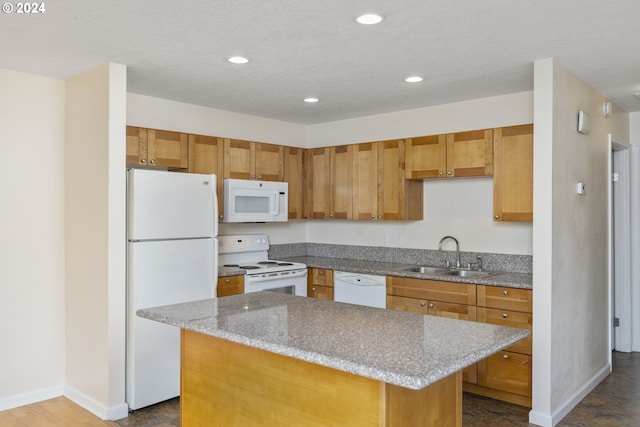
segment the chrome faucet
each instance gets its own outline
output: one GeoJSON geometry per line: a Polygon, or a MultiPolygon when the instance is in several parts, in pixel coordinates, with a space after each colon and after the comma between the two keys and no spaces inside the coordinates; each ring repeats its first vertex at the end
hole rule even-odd
{"type": "MultiPolygon", "coordinates": [[[[447,239],[451,239],[455,242],[456,246],[456,252],[457,256],[456,263],[456,268],[460,268],[461,264],[460,254],[459,247],[459,243],[458,241],[455,237],[448,235],[442,238],[439,242],[438,246],[438,250],[441,251],[443,242],[447,239]]],[[[448,266],[448,262],[447,260],[447,264],[448,266]]]]}

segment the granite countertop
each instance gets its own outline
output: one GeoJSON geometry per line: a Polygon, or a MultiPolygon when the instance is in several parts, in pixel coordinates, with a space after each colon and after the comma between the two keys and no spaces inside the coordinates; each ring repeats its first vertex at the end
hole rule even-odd
{"type": "Polygon", "coordinates": [[[258,292],[139,310],[136,314],[145,318],[343,371],[412,389],[421,389],[494,353],[528,336],[527,330],[397,311],[388,310],[270,292],[258,292]]]}
{"type": "MultiPolygon", "coordinates": [[[[330,269],[340,271],[385,276],[394,276],[436,280],[464,283],[468,283],[492,286],[501,286],[526,289],[532,289],[532,275],[524,273],[501,272],[487,277],[477,278],[463,277],[429,274],[407,271],[416,264],[407,264],[372,261],[364,261],[349,259],[307,256],[282,258],[283,261],[304,263],[309,267],[330,269]]],[[[237,275],[243,275],[245,271],[237,268],[219,267],[218,277],[237,275]]]]}

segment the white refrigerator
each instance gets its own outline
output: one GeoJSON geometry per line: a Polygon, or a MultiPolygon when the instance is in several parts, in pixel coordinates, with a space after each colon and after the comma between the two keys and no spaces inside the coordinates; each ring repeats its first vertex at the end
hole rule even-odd
{"type": "Polygon", "coordinates": [[[126,400],[131,411],[178,396],[180,376],[180,344],[179,329],[135,316],[138,309],[210,298],[216,296],[218,258],[216,176],[138,169],[128,169],[127,174],[127,328],[126,355],[126,400]]]}

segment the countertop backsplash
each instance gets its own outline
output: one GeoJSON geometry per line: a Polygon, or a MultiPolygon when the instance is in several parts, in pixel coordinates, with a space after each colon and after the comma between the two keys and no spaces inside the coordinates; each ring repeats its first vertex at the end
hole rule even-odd
{"type": "MultiPolygon", "coordinates": [[[[347,259],[417,265],[445,265],[447,259],[454,266],[457,253],[453,250],[440,251],[436,250],[384,247],[309,243],[271,244],[269,251],[269,259],[276,259],[305,256],[347,259]]],[[[468,262],[476,262],[476,257],[481,256],[484,270],[532,274],[532,256],[528,255],[497,254],[493,253],[470,252],[460,251],[462,267],[466,267],[468,262]]]]}

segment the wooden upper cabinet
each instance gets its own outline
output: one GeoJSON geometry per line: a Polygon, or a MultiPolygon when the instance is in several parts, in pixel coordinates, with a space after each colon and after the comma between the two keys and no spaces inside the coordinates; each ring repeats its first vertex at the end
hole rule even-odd
{"type": "Polygon", "coordinates": [[[304,153],[305,149],[293,147],[284,147],[284,181],[288,183],[288,219],[299,219],[304,217],[304,153]]]}
{"type": "Polygon", "coordinates": [[[224,140],[218,137],[197,135],[190,134],[188,137],[188,173],[212,174],[216,174],[217,180],[218,212],[219,218],[222,218],[223,210],[223,150],[224,140]]]}
{"type": "Polygon", "coordinates": [[[478,176],[491,176],[493,172],[493,131],[489,129],[455,133],[444,135],[425,136],[407,139],[406,157],[407,155],[406,178],[413,179],[444,178],[478,176]]]}
{"type": "Polygon", "coordinates": [[[308,217],[316,219],[352,219],[353,175],[353,146],[347,145],[311,149],[307,151],[308,176],[307,194],[308,212],[308,217]]]}
{"type": "Polygon", "coordinates": [[[353,181],[353,218],[357,220],[374,220],[378,219],[378,143],[363,143],[355,145],[354,154],[353,181]]]}
{"type": "Polygon", "coordinates": [[[316,219],[323,219],[328,218],[330,207],[331,188],[330,163],[330,147],[316,148],[307,150],[306,155],[306,160],[305,173],[307,193],[306,194],[307,213],[306,217],[316,219]]]}
{"type": "Polygon", "coordinates": [[[490,129],[486,130],[481,130],[447,134],[447,169],[446,173],[447,177],[486,176],[491,176],[493,172],[493,131],[490,129]]]}
{"type": "Polygon", "coordinates": [[[172,169],[186,169],[188,166],[188,141],[187,134],[178,132],[142,128],[127,126],[126,133],[126,163],[130,165],[139,165],[165,167],[172,169]]]}
{"type": "Polygon", "coordinates": [[[533,125],[522,125],[495,129],[494,132],[494,221],[518,221],[525,222],[533,220],[533,125]]]}
{"type": "Polygon", "coordinates": [[[378,162],[378,206],[377,213],[379,219],[388,220],[416,220],[423,219],[423,181],[413,181],[405,179],[405,140],[391,140],[377,142],[378,162]]]}
{"type": "Polygon", "coordinates": [[[268,181],[284,181],[284,146],[232,139],[225,139],[224,142],[224,178],[261,180],[268,181]]]}
{"type": "Polygon", "coordinates": [[[354,145],[347,145],[345,146],[339,146],[331,147],[330,153],[331,175],[330,189],[331,187],[329,219],[353,219],[353,155],[354,145]]]}
{"type": "Polygon", "coordinates": [[[138,127],[126,126],[126,165],[147,165],[147,129],[138,127]]]}
{"type": "Polygon", "coordinates": [[[435,135],[410,138],[406,140],[406,179],[419,179],[445,177],[446,169],[446,156],[447,142],[446,135],[435,135]]]}

